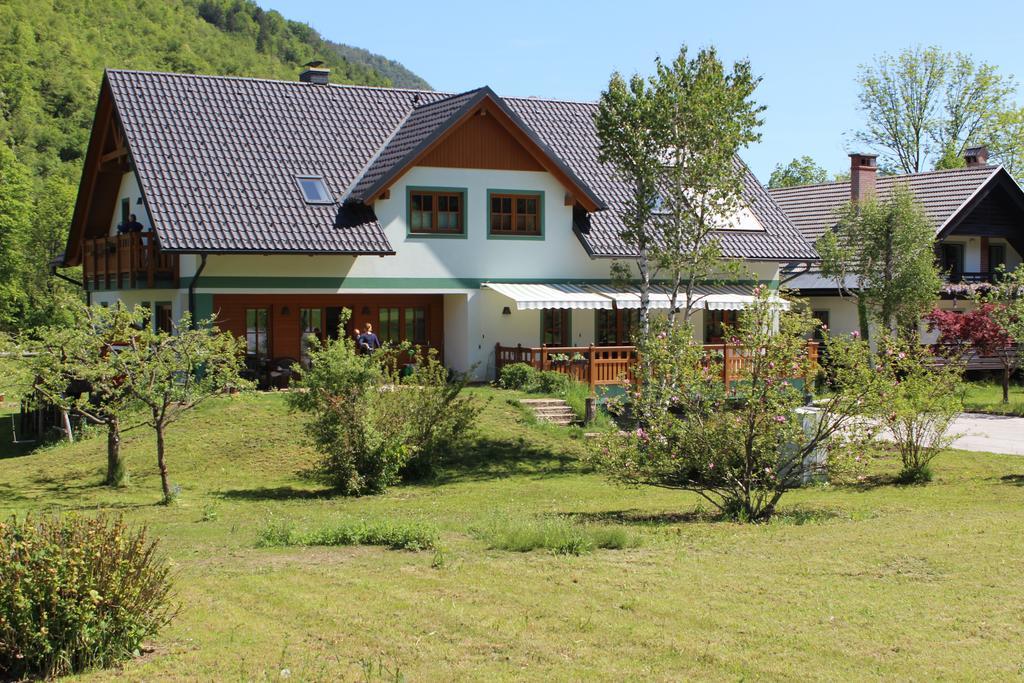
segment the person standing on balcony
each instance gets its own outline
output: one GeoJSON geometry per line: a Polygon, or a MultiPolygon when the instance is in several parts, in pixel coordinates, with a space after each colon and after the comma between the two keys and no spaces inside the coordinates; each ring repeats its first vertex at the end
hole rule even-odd
{"type": "Polygon", "coordinates": [[[118,234],[138,233],[143,231],[144,227],[137,219],[136,214],[131,214],[128,221],[118,225],[117,230],[118,234]]]}

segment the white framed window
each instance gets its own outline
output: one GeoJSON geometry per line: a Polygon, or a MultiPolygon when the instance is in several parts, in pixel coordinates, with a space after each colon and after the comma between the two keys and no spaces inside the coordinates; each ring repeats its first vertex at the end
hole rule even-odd
{"type": "Polygon", "coordinates": [[[321,176],[298,176],[296,179],[305,201],[311,204],[333,204],[334,200],[327,189],[321,176]]]}

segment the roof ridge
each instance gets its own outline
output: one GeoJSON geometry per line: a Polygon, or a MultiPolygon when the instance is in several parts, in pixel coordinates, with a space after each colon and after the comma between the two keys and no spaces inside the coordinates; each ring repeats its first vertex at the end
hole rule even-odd
{"type": "MultiPolygon", "coordinates": [[[[181,77],[195,79],[207,79],[249,81],[272,83],[289,84],[300,86],[309,85],[300,81],[250,76],[184,73],[180,72],[139,69],[106,68],[104,72],[111,73],[138,74],[181,77]]],[[[340,83],[327,83],[329,87],[367,90],[408,92],[413,93],[424,93],[442,96],[442,100],[480,90],[490,86],[483,86],[456,93],[446,91],[415,88],[406,88],[394,86],[386,86],[340,83]]],[[[512,100],[527,102],[543,102],[577,104],[592,106],[598,106],[598,100],[581,100],[565,98],[532,96],[498,96],[505,101],[512,100]]]]}
{"type": "MultiPolygon", "coordinates": [[[[248,76],[212,74],[203,74],[135,69],[106,68],[103,73],[136,74],[179,77],[188,79],[205,80],[203,79],[274,83],[298,86],[306,86],[311,85],[301,81],[248,76]]],[[[384,91],[392,91],[441,95],[450,95],[444,92],[424,89],[342,83],[327,83],[326,86],[334,88],[341,88],[384,91]]]]}

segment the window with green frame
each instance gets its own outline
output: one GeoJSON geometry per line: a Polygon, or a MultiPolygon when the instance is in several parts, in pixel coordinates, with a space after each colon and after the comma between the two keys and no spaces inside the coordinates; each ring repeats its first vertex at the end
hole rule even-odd
{"type": "Polygon", "coordinates": [[[542,206],[541,195],[536,193],[513,193],[489,192],[489,228],[491,236],[540,236],[542,232],[542,218],[541,214],[542,206]]]}
{"type": "Polygon", "coordinates": [[[429,190],[411,189],[409,193],[408,222],[410,234],[437,235],[464,235],[465,198],[463,191],[445,190],[429,190]]]}
{"type": "Polygon", "coordinates": [[[401,341],[400,334],[400,322],[399,313],[400,309],[397,307],[381,307],[378,311],[378,328],[377,333],[379,338],[382,343],[391,343],[396,344],[401,341]]]}

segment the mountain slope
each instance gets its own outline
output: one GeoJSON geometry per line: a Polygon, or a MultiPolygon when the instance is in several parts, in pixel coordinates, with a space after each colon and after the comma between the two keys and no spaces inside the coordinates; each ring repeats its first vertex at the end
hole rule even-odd
{"type": "MultiPolygon", "coordinates": [[[[289,79],[297,79],[302,63],[321,58],[332,70],[332,82],[380,85],[391,83],[423,85],[422,80],[396,63],[365,51],[327,43],[313,28],[262,9],[249,0],[0,0],[0,139],[15,155],[4,155],[0,170],[0,197],[21,192],[21,179],[28,179],[31,193],[27,227],[0,239],[0,263],[18,264],[16,270],[0,266],[0,332],[55,321],[60,314],[59,297],[79,295],[48,274],[47,264],[62,251],[104,69],[109,67],[289,79]]],[[[0,233],[5,224],[22,225],[26,216],[8,217],[0,202],[0,233]]]]}

